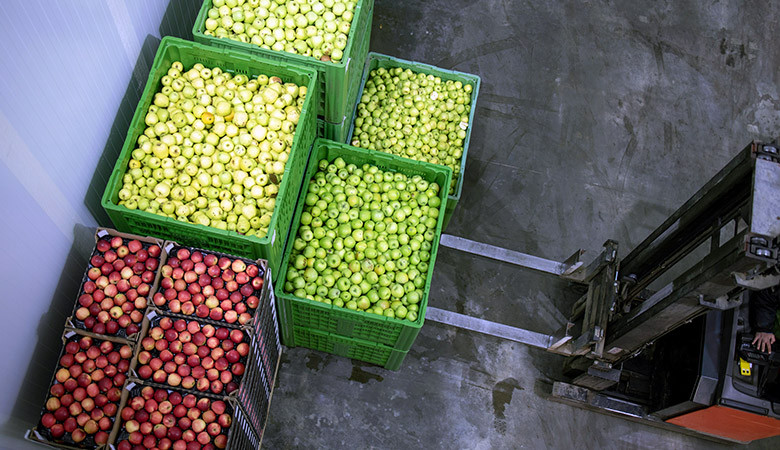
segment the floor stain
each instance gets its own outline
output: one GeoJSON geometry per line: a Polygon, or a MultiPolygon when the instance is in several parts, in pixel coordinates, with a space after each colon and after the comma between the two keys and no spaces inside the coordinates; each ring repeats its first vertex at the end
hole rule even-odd
{"type": "Polygon", "coordinates": [[[520,386],[516,379],[510,377],[496,383],[492,391],[492,400],[495,418],[494,421],[494,425],[497,431],[502,434],[506,434],[505,406],[510,403],[515,389],[524,390],[524,388],[520,386]]]}
{"type": "Polygon", "coordinates": [[[323,366],[323,358],[317,354],[312,352],[307,355],[306,362],[306,366],[313,371],[318,372],[323,366]]]}
{"type": "Polygon", "coordinates": [[[353,361],[353,367],[352,372],[349,378],[350,381],[356,381],[364,384],[368,383],[370,379],[374,379],[379,382],[383,381],[384,377],[380,375],[364,371],[361,366],[356,364],[353,361]]]}

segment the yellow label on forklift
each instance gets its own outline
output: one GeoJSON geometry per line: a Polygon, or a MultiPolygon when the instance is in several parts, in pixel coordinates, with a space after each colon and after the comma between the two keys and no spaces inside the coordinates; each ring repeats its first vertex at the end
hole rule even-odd
{"type": "Polygon", "coordinates": [[[748,362],[741,358],[740,358],[739,362],[740,366],[741,375],[746,376],[751,376],[751,368],[752,364],[748,362]]]}

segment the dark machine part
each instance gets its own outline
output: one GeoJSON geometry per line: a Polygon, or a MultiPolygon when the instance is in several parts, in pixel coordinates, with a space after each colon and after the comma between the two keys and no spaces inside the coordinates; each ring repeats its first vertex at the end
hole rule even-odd
{"type": "Polygon", "coordinates": [[[724,374],[724,378],[719,398],[719,404],[774,418],[780,420],[780,351],[780,345],[776,342],[771,353],[761,352],[751,345],[752,340],[754,335],[749,327],[748,316],[749,307],[741,307],[729,312],[727,318],[731,323],[728,338],[732,344],[729,349],[727,364],[724,374]],[[740,359],[749,365],[749,373],[743,373],[740,366],[740,359]]]}
{"type": "Polygon", "coordinates": [[[549,351],[569,356],[564,364],[564,373],[572,377],[572,383],[554,383],[553,397],[561,401],[650,422],[672,424],[702,433],[741,442],[780,434],[780,347],[769,355],[753,348],[748,319],[748,290],[756,290],[780,284],[780,153],[776,144],[751,143],[742,151],[671,216],[621,261],[613,256],[618,244],[608,240],[603,254],[587,267],[580,264],[574,277],[561,276],[588,285],[588,293],[575,303],[567,326],[551,337],[549,351]]]}
{"type": "Polygon", "coordinates": [[[578,270],[588,276],[563,277],[588,284],[588,293],[575,304],[568,325],[553,337],[549,351],[576,357],[567,359],[566,370],[581,373],[575,383],[593,389],[609,388],[621,363],[631,358],[664,335],[713,309],[725,310],[740,306],[745,288],[755,289],[779,281],[780,247],[780,156],[777,145],[752,142],[660,226],[622,260],[615,257],[617,244],[608,240],[601,256],[587,267],[578,270]]]}

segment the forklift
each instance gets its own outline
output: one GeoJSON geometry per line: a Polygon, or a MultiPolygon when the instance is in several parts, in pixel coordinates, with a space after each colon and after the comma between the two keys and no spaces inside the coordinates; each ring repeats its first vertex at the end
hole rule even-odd
{"type": "Polygon", "coordinates": [[[586,293],[574,303],[565,326],[554,334],[548,335],[429,307],[426,319],[527,344],[563,356],[564,373],[572,382],[554,382],[551,394],[553,400],[690,434],[739,443],[780,435],[780,345],[776,342],[771,352],[761,352],[752,345],[754,333],[750,325],[750,292],[780,285],[780,147],[775,143],[751,142],[647,238],[622,259],[618,258],[618,242],[607,240],[600,255],[586,264],[581,249],[562,263],[445,234],[440,245],[550,274],[581,285],[586,293]]]}

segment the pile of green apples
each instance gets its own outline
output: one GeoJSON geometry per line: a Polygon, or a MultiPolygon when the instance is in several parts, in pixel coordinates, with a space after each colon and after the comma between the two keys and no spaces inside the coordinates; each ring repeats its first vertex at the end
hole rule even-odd
{"type": "Polygon", "coordinates": [[[227,38],[256,45],[262,48],[314,57],[319,60],[337,63],[342,60],[355,11],[356,1],[348,0],[213,0],[212,7],[208,10],[204,34],[221,38],[227,38]]]}
{"type": "Polygon", "coordinates": [[[199,63],[185,70],[181,62],[172,63],[144,118],[146,127],[131,155],[118,196],[118,204],[130,209],[137,209],[182,221],[259,237],[267,234],[286,164],[289,158],[295,131],[306,96],[307,87],[284,82],[279,77],[263,75],[251,78],[241,74],[230,74],[217,67],[209,68],[199,63]]]}
{"type": "Polygon", "coordinates": [[[445,80],[429,74],[416,73],[409,69],[395,68],[376,68],[370,72],[357,108],[351,145],[358,147],[386,152],[413,159],[448,166],[454,171],[448,194],[454,194],[460,174],[461,164],[469,122],[472,86],[459,81],[445,80]]]}
{"type": "Polygon", "coordinates": [[[440,186],[417,175],[409,176],[396,172],[382,170],[371,164],[358,165],[346,163],[341,157],[330,162],[322,159],[304,197],[305,204],[300,219],[300,225],[293,243],[283,290],[295,296],[350,309],[416,322],[424,293],[436,228],[441,209],[440,186]]]}

